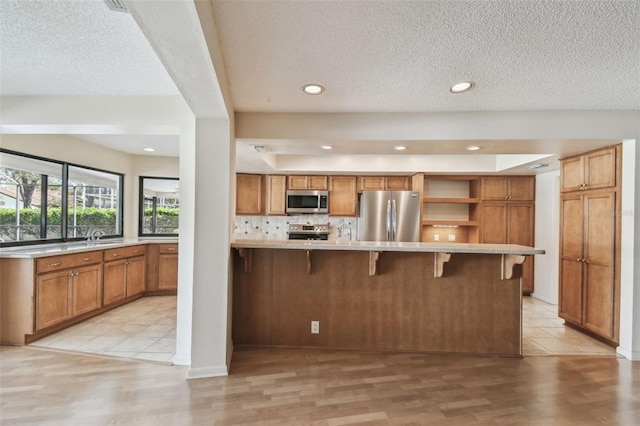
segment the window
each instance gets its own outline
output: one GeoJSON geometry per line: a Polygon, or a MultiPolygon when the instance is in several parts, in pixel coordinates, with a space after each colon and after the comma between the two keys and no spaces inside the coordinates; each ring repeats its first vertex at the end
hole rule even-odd
{"type": "Polygon", "coordinates": [[[5,150],[0,150],[0,232],[0,245],[7,246],[48,242],[59,242],[84,239],[91,233],[99,231],[103,237],[122,237],[122,191],[123,175],[26,155],[5,150]]]}
{"type": "Polygon", "coordinates": [[[178,236],[180,197],[180,190],[179,179],[175,178],[151,177],[140,177],[140,181],[139,236],[178,236]]]}

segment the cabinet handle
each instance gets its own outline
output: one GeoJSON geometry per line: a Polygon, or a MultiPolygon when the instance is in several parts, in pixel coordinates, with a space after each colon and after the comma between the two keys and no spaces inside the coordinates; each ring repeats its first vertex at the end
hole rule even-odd
{"type": "Polygon", "coordinates": [[[167,251],[174,251],[177,249],[175,248],[167,248],[167,251]]]}
{"type": "Polygon", "coordinates": [[[133,253],[138,253],[139,251],[139,249],[137,249],[133,251],[135,252],[133,253]]]}
{"type": "Polygon", "coordinates": [[[120,256],[120,254],[119,253],[115,253],[111,255],[114,257],[120,256]]]}
{"type": "Polygon", "coordinates": [[[59,266],[63,264],[63,262],[54,262],[56,263],[51,263],[50,266],[55,267],[59,266]]]}
{"type": "Polygon", "coordinates": [[[577,262],[581,262],[583,260],[581,258],[577,258],[576,260],[577,262]]]}
{"type": "Polygon", "coordinates": [[[88,257],[83,259],[85,261],[91,261],[92,259],[92,257],[88,257]]]}

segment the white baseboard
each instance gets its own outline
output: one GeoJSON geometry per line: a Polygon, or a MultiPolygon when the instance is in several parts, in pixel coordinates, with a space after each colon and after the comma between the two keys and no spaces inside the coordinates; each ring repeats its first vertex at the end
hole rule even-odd
{"type": "Polygon", "coordinates": [[[635,352],[627,350],[619,346],[616,348],[616,352],[626,358],[632,361],[640,361],[640,352],[635,352]]]}
{"type": "Polygon", "coordinates": [[[216,366],[218,367],[213,367],[191,368],[189,371],[187,377],[188,380],[193,379],[216,377],[227,376],[228,372],[227,366],[216,366]]]}
{"type": "Polygon", "coordinates": [[[557,305],[557,303],[555,303],[552,301],[544,297],[542,297],[534,292],[535,293],[532,293],[530,297],[534,298],[549,304],[553,305],[557,305]]]}

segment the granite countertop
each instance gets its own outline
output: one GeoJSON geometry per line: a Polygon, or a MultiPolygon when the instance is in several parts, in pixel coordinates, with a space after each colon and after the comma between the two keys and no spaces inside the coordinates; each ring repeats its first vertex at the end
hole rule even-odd
{"type": "Polygon", "coordinates": [[[102,240],[97,243],[91,244],[82,241],[78,242],[54,244],[45,244],[4,248],[0,249],[0,258],[36,258],[84,252],[145,244],[178,243],[178,238],[139,239],[135,238],[133,239],[117,239],[113,240],[109,239],[102,240]]]}
{"type": "Polygon", "coordinates": [[[546,253],[543,249],[526,246],[510,244],[484,244],[462,243],[391,242],[357,241],[328,241],[306,240],[260,240],[238,239],[231,243],[231,248],[257,248],[280,249],[325,250],[385,251],[426,252],[492,254],[537,255],[546,253]]]}

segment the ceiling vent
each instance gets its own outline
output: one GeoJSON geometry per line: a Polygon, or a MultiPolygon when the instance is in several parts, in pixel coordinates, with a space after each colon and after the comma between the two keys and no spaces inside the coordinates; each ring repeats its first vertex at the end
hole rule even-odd
{"type": "Polygon", "coordinates": [[[252,145],[255,151],[259,153],[265,153],[270,152],[270,148],[268,146],[264,145],[252,145]]]}
{"type": "Polygon", "coordinates": [[[124,0],[104,0],[104,1],[109,9],[113,11],[117,11],[127,13],[129,12],[125,4],[124,0]]]}
{"type": "Polygon", "coordinates": [[[549,165],[548,163],[536,163],[529,165],[527,168],[531,170],[538,169],[546,167],[550,166],[549,165]]]}

